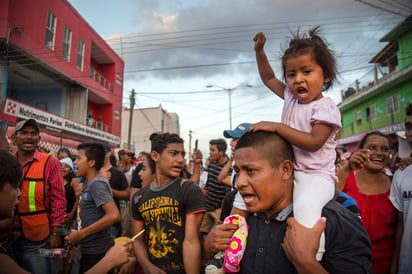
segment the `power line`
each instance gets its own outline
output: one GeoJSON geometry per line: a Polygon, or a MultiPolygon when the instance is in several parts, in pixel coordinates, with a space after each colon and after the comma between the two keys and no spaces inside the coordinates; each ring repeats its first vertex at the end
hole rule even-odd
{"type": "Polygon", "coordinates": [[[354,1],[360,2],[364,4],[377,9],[383,11],[398,15],[399,15],[406,18],[408,16],[401,13],[387,9],[370,3],[362,0],[356,0],[354,1]]]}

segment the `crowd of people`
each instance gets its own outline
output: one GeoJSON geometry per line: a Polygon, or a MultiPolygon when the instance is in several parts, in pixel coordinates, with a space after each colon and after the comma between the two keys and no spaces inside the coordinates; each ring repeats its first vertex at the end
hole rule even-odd
{"type": "MultiPolygon", "coordinates": [[[[377,273],[409,273],[411,268],[412,242],[411,222],[412,174],[411,157],[401,160],[394,171],[390,159],[391,143],[385,135],[377,131],[366,133],[355,151],[346,151],[346,147],[336,146],[335,134],[341,129],[340,113],[333,101],[321,94],[335,82],[337,72],[335,58],[323,38],[319,36],[319,29],[315,28],[306,36],[294,36],[282,58],[283,81],[275,76],[264,51],[266,39],[262,32],[253,39],[259,73],[264,84],[284,101],[281,123],[263,121],[256,123],[242,123],[234,129],[223,130],[223,136],[230,139],[230,155],[226,154],[227,142],[224,138],[210,139],[208,160],[203,165],[201,152],[196,148],[191,159],[185,159],[184,140],[175,133],[155,133],[150,136],[152,150],[137,154],[121,148],[115,156],[113,148],[105,143],[89,142],[78,145],[75,157],[67,148],[61,148],[55,156],[39,152],[40,128],[34,119],[18,121],[11,139],[16,151],[10,154],[5,132],[0,131],[0,273],[149,273],[377,273]]],[[[405,134],[412,149],[412,103],[406,109],[405,134]]]]}

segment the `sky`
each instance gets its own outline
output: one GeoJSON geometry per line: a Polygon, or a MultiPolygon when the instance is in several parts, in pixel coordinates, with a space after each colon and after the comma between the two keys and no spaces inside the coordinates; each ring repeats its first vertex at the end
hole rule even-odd
{"type": "Polygon", "coordinates": [[[366,84],[371,81],[373,66],[369,61],[387,44],[379,41],[383,36],[412,13],[412,0],[237,0],[176,0],[170,1],[162,0],[68,0],[72,5],[125,61],[124,78],[124,106],[129,106],[129,95],[132,88],[137,92],[136,108],[157,107],[160,103],[167,112],[176,112],[180,120],[180,136],[185,139],[185,146],[187,151],[190,131],[192,136],[192,146],[195,139],[199,139],[199,146],[204,156],[208,155],[209,140],[223,137],[223,130],[229,129],[229,97],[225,90],[235,88],[231,96],[232,128],[243,122],[280,121],[283,101],[270,92],[263,84],[258,74],[253,47],[253,38],[257,32],[264,32],[267,38],[265,50],[276,75],[281,79],[280,58],[292,33],[303,32],[316,26],[321,25],[321,34],[329,43],[337,58],[339,72],[338,83],[323,95],[331,97],[337,104],[341,101],[341,91],[353,86],[356,79],[366,84]]]}

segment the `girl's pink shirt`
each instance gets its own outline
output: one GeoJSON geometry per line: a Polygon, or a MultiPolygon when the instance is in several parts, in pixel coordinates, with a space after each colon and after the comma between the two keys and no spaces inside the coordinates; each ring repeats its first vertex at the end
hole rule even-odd
{"type": "Polygon", "coordinates": [[[307,104],[300,104],[286,85],[284,93],[284,103],[281,120],[285,124],[295,129],[305,132],[310,133],[314,124],[320,123],[330,125],[333,129],[331,134],[323,146],[317,152],[308,152],[293,145],[295,157],[295,169],[307,173],[319,175],[337,183],[337,178],[335,175],[335,165],[336,151],[335,153],[336,142],[335,138],[336,134],[341,128],[341,115],[339,110],[331,98],[325,97],[307,104]]]}

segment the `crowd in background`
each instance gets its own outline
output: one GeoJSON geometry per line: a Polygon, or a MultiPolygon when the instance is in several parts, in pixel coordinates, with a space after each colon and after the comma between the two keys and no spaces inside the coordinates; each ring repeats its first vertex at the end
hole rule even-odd
{"type": "MultiPolygon", "coordinates": [[[[156,132],[151,135],[151,150],[136,154],[126,149],[115,151],[109,144],[92,142],[79,144],[75,156],[66,148],[61,148],[55,156],[39,149],[40,127],[34,119],[18,121],[11,139],[11,154],[4,132],[0,132],[1,163],[0,176],[0,266],[0,273],[133,273],[342,273],[408,273],[412,267],[412,210],[411,155],[402,159],[395,157],[396,150],[385,135],[376,131],[366,133],[355,150],[347,152],[345,146],[336,146],[336,134],[341,128],[340,113],[333,101],[321,94],[336,81],[337,69],[336,60],[324,39],[319,36],[319,28],[313,28],[307,36],[295,35],[282,58],[284,82],[276,77],[263,49],[267,38],[260,32],[253,39],[259,73],[264,84],[285,102],[280,123],[262,121],[254,124],[244,123],[223,132],[224,137],[230,139],[230,154],[225,138],[210,139],[208,160],[202,164],[203,154],[196,148],[191,159],[187,159],[182,138],[176,134],[156,132]]],[[[406,109],[405,132],[406,140],[412,149],[412,103],[406,109]]]]}

